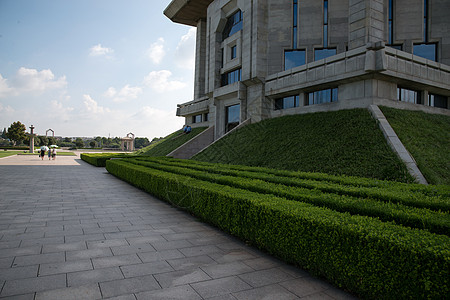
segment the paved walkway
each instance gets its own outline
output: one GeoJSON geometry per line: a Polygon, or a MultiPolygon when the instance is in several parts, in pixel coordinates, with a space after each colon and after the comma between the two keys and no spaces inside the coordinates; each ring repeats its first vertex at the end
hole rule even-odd
{"type": "Polygon", "coordinates": [[[218,300],[237,299],[349,299],[351,296],[297,268],[285,264],[208,225],[201,223],[195,218],[108,174],[104,168],[96,168],[75,157],[58,156],[55,161],[41,160],[36,156],[15,156],[0,159],[0,299],[122,299],[214,299],[218,300]]]}

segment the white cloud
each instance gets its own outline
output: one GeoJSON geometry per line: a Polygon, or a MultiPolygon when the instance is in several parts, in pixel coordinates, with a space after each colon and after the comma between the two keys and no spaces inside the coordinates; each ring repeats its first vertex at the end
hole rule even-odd
{"type": "Polygon", "coordinates": [[[67,121],[71,119],[70,116],[71,112],[73,112],[75,108],[71,107],[65,107],[62,102],[58,102],[57,100],[52,100],[50,104],[50,110],[52,114],[52,117],[57,119],[58,120],[67,121]]]}
{"type": "Polygon", "coordinates": [[[195,58],[196,36],[196,28],[190,28],[187,34],[183,35],[180,40],[177,46],[176,51],[175,60],[178,66],[182,68],[190,69],[194,69],[195,63],[195,58]]]}
{"type": "Polygon", "coordinates": [[[51,90],[62,89],[66,88],[67,84],[66,77],[55,78],[55,76],[50,69],[39,71],[35,69],[29,69],[22,66],[17,72],[13,78],[9,79],[3,78],[0,73],[0,98],[8,96],[18,96],[24,93],[42,93],[51,90]]]}
{"type": "Polygon", "coordinates": [[[148,54],[148,56],[153,63],[158,64],[161,62],[165,55],[164,43],[166,42],[164,40],[161,36],[158,40],[151,45],[147,52],[148,54]]]}
{"type": "Polygon", "coordinates": [[[175,80],[168,80],[172,75],[171,71],[165,70],[161,70],[159,71],[153,71],[148,74],[144,79],[144,84],[159,93],[170,91],[178,90],[183,88],[187,86],[187,84],[183,82],[175,80]]]}
{"type": "Polygon", "coordinates": [[[104,56],[107,58],[112,58],[112,54],[114,53],[114,50],[110,48],[103,47],[102,48],[101,43],[90,48],[90,52],[89,55],[92,56],[96,57],[97,56],[104,56]]]}
{"type": "Polygon", "coordinates": [[[139,96],[138,95],[142,93],[142,88],[138,87],[132,87],[128,84],[125,86],[118,92],[117,91],[114,87],[110,87],[104,94],[105,97],[112,98],[114,102],[125,102],[130,100],[135,99],[139,96]]]}
{"type": "Polygon", "coordinates": [[[87,113],[93,115],[97,115],[107,113],[111,112],[110,111],[109,109],[98,105],[98,103],[89,95],[84,94],[83,97],[84,101],[83,102],[86,114],[87,113]]]}
{"type": "Polygon", "coordinates": [[[12,107],[8,105],[4,106],[2,105],[4,104],[0,103],[0,113],[13,113],[15,111],[12,107]]]}

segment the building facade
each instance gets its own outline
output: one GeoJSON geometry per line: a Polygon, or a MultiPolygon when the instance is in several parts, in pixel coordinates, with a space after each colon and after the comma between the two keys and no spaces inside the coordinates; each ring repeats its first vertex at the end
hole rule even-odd
{"type": "Polygon", "coordinates": [[[284,115],[367,107],[372,104],[450,115],[450,17],[450,0],[173,0],[163,13],[174,22],[197,27],[194,100],[177,105],[177,115],[184,117],[187,125],[214,127],[214,139],[219,138],[240,124],[284,115]]]}

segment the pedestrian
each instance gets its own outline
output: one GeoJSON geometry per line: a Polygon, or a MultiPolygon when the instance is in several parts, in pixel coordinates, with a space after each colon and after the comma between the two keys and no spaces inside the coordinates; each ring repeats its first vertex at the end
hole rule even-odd
{"type": "Polygon", "coordinates": [[[52,151],[52,159],[55,160],[56,156],[56,148],[53,148],[52,151]]]}
{"type": "Polygon", "coordinates": [[[48,151],[48,159],[51,160],[52,152],[50,148],[48,151]]]}
{"type": "Polygon", "coordinates": [[[41,148],[40,153],[41,160],[43,160],[45,155],[45,151],[46,150],[42,149],[41,148]]]}

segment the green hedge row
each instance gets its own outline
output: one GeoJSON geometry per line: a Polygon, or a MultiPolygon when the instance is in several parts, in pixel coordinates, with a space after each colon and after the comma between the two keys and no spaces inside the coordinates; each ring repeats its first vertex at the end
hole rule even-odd
{"type": "Polygon", "coordinates": [[[412,184],[407,184],[351,177],[344,177],[339,180],[333,175],[276,170],[243,166],[224,165],[190,161],[158,158],[151,159],[137,157],[138,161],[152,161],[162,164],[184,167],[205,172],[256,179],[283,185],[311,189],[317,189],[324,192],[361,198],[366,198],[377,199],[381,201],[401,204],[414,207],[427,208],[433,210],[448,212],[450,211],[450,186],[428,186],[412,184]]]}
{"type": "Polygon", "coordinates": [[[184,209],[232,234],[249,241],[288,262],[295,264],[329,280],[338,286],[346,289],[364,298],[391,299],[439,299],[448,297],[450,290],[448,271],[450,267],[450,237],[433,234],[423,230],[412,229],[368,217],[342,213],[300,202],[291,201],[269,194],[262,194],[193,178],[134,164],[127,160],[111,160],[106,163],[107,170],[112,174],[158,197],[184,209]]]}
{"type": "Polygon", "coordinates": [[[106,161],[111,159],[112,158],[123,158],[130,157],[130,154],[116,153],[81,153],[80,158],[88,163],[97,167],[105,167],[106,165],[106,161]]]}
{"type": "Polygon", "coordinates": [[[448,213],[438,212],[427,209],[411,207],[396,203],[382,202],[369,198],[359,198],[330,193],[325,193],[317,189],[308,189],[277,184],[260,180],[215,174],[173,165],[160,164],[156,162],[144,161],[137,159],[132,159],[128,162],[164,171],[187,176],[205,181],[207,181],[264,194],[271,194],[288,199],[325,207],[338,211],[380,218],[382,221],[392,221],[405,226],[410,226],[414,228],[425,229],[435,233],[450,235],[450,218],[448,213]]]}

